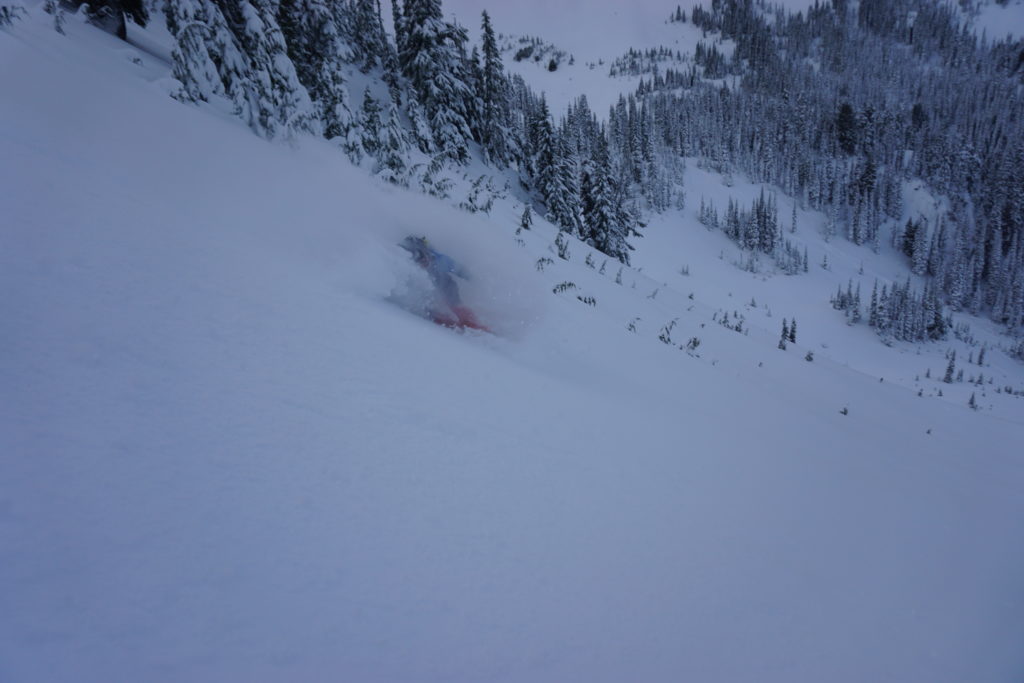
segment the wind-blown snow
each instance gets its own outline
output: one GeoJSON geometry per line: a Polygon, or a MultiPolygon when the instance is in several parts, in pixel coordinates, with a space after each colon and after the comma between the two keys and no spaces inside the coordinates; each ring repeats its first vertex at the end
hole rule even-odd
{"type": "MultiPolygon", "coordinates": [[[[4,295],[0,388],[0,680],[607,681],[1014,681],[1024,672],[1023,417],[1011,396],[988,412],[915,394],[908,376],[885,382],[862,368],[919,362],[848,330],[808,284],[781,277],[763,285],[717,258],[725,239],[679,217],[653,223],[621,285],[582,263],[587,248],[574,242],[569,263],[547,250],[554,234],[542,222],[513,241],[520,206],[502,201],[490,216],[459,213],[435,200],[378,184],[325,144],[267,145],[236,122],[167,98],[166,66],[73,20],[66,38],[54,34],[37,11],[0,38],[0,184],[6,196],[0,230],[0,285],[4,295]],[[395,243],[406,233],[424,233],[474,272],[465,290],[501,335],[459,334],[410,315],[383,300],[415,273],[395,243]],[[710,322],[711,312],[764,291],[774,316],[749,311],[747,337],[710,322]],[[786,354],[774,348],[778,321],[797,311],[803,341],[786,354]],[[676,316],[675,340],[700,336],[699,358],[657,341],[657,329],[676,316]],[[550,288],[565,280],[598,300],[595,308],[550,288]],[[638,335],[624,330],[638,316],[638,335]]],[[[693,170],[690,207],[715,180],[693,170]]],[[[1012,360],[992,353],[1000,372],[1020,378],[1012,360]]],[[[931,347],[920,362],[940,371],[941,351],[931,347]]],[[[818,249],[810,216],[799,235],[818,249]]],[[[837,269],[855,267],[837,245],[837,269]]]]}

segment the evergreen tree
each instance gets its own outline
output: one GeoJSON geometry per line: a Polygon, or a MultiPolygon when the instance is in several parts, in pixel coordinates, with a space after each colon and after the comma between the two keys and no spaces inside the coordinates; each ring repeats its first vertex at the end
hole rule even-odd
{"type": "Polygon", "coordinates": [[[520,225],[520,229],[530,230],[532,225],[532,215],[531,210],[529,205],[526,205],[521,216],[520,225]]]}
{"type": "Polygon", "coordinates": [[[392,0],[391,4],[392,10],[392,20],[395,37],[396,54],[399,56],[405,54],[408,31],[406,19],[405,0],[392,0]]]}
{"type": "Polygon", "coordinates": [[[609,244],[609,237],[615,217],[612,201],[611,187],[608,175],[608,152],[607,145],[602,136],[600,140],[595,140],[594,156],[584,166],[581,189],[584,230],[581,238],[595,248],[604,253],[609,244]]]}
{"type": "Polygon", "coordinates": [[[351,49],[350,61],[358,65],[361,72],[366,73],[378,66],[386,69],[388,65],[390,48],[383,26],[380,14],[379,0],[352,0],[347,11],[347,34],[351,49]]]}
{"type": "Polygon", "coordinates": [[[481,144],[487,159],[499,166],[506,166],[514,157],[511,135],[511,116],[509,98],[509,84],[505,75],[497,42],[488,14],[485,10],[482,14],[482,37],[483,66],[480,80],[481,122],[481,144]]]}
{"type": "Polygon", "coordinates": [[[305,89],[299,81],[293,64],[287,55],[284,38],[276,19],[277,5],[271,0],[254,0],[250,2],[235,2],[227,0],[170,0],[164,7],[168,27],[177,42],[172,54],[174,76],[183,84],[176,96],[183,101],[200,102],[223,96],[233,103],[235,113],[256,133],[267,138],[298,132],[318,134],[321,128],[305,89]]]}
{"type": "Polygon", "coordinates": [[[343,39],[344,28],[338,0],[279,0],[278,17],[287,46],[288,55],[294,65],[297,79],[306,88],[318,118],[323,123],[323,133],[326,138],[348,138],[353,119],[342,74],[344,64],[352,59],[351,49],[343,39]]]}
{"type": "Polygon", "coordinates": [[[877,286],[878,282],[876,278],[873,286],[869,308],[869,319],[868,323],[870,327],[878,327],[879,322],[878,315],[878,291],[877,286]]]}
{"type": "Polygon", "coordinates": [[[473,139],[469,118],[469,104],[473,96],[472,90],[467,83],[464,50],[467,37],[464,29],[443,20],[440,0],[406,0],[401,24],[403,36],[398,55],[401,70],[409,80],[431,130],[434,142],[442,155],[463,164],[469,160],[469,142],[473,139]]]}
{"type": "Polygon", "coordinates": [[[584,240],[598,250],[628,265],[629,261],[629,252],[632,248],[627,241],[627,224],[623,217],[623,211],[616,206],[617,200],[614,183],[607,170],[609,166],[609,156],[608,143],[604,135],[599,133],[593,141],[593,157],[585,168],[583,186],[584,240]]]}
{"type": "Polygon", "coordinates": [[[578,236],[582,235],[578,189],[576,177],[577,160],[569,143],[553,129],[545,100],[541,98],[530,128],[530,137],[533,142],[532,164],[534,171],[534,185],[540,193],[547,208],[547,217],[562,229],[578,236]]]}
{"type": "Polygon", "coordinates": [[[84,4],[86,5],[86,13],[92,23],[114,34],[122,40],[127,40],[127,20],[130,20],[140,26],[145,27],[149,19],[148,11],[143,0],[92,0],[86,4],[79,0],[69,0],[68,4],[76,8],[84,4]]]}
{"type": "Polygon", "coordinates": [[[175,43],[172,53],[172,74],[181,84],[175,95],[177,99],[191,103],[206,102],[222,97],[232,100],[243,97],[241,83],[246,77],[246,62],[218,7],[210,0],[175,0],[164,5],[166,23],[175,43]]]}
{"type": "Polygon", "coordinates": [[[840,149],[847,155],[853,155],[856,149],[856,118],[852,107],[848,102],[844,102],[840,107],[836,119],[835,127],[836,129],[836,139],[840,149]]]}
{"type": "Polygon", "coordinates": [[[559,258],[566,260],[570,259],[569,245],[568,241],[563,231],[559,231],[556,236],[555,245],[559,258]]]}
{"type": "Polygon", "coordinates": [[[928,238],[926,226],[922,224],[919,224],[913,241],[911,259],[912,257],[912,269],[915,274],[922,275],[926,274],[929,255],[929,247],[930,243],[928,238]]]}
{"type": "Polygon", "coordinates": [[[233,0],[216,0],[248,61],[248,73],[250,77],[246,80],[246,96],[241,114],[253,130],[267,138],[298,132],[320,135],[322,127],[305,88],[300,82],[294,65],[288,55],[284,36],[277,21],[278,0],[253,0],[237,2],[233,0]]]}
{"type": "Polygon", "coordinates": [[[546,194],[549,201],[548,206],[557,224],[563,229],[576,236],[582,235],[583,231],[580,202],[580,193],[578,177],[578,160],[574,151],[563,134],[556,134],[556,150],[554,171],[551,177],[553,181],[546,194]]]}
{"type": "Polygon", "coordinates": [[[548,203],[548,191],[553,186],[556,170],[556,145],[555,136],[546,100],[542,95],[531,118],[529,126],[530,160],[530,173],[535,189],[539,191],[546,205],[548,203]]]}
{"type": "Polygon", "coordinates": [[[407,168],[407,160],[410,149],[410,144],[398,110],[393,101],[389,100],[382,112],[382,126],[380,130],[377,157],[379,164],[378,174],[390,182],[401,185],[405,185],[405,175],[407,168]]]}
{"type": "Polygon", "coordinates": [[[381,108],[377,100],[372,97],[369,88],[365,88],[361,112],[361,142],[363,150],[371,156],[376,158],[380,154],[381,144],[381,108]]]}

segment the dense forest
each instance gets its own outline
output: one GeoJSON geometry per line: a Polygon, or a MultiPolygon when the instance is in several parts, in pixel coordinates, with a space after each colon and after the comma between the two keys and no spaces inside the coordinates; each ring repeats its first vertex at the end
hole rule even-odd
{"type": "Polygon", "coordinates": [[[696,63],[719,78],[710,82],[690,72],[655,73],[635,95],[652,109],[658,144],[682,155],[702,157],[720,172],[741,171],[756,182],[770,183],[830,217],[829,229],[875,249],[886,234],[905,255],[912,272],[927,277],[952,308],[987,313],[1013,330],[1021,325],[1024,308],[1024,136],[1020,90],[1024,74],[1024,43],[982,41],[962,23],[956,5],[912,0],[862,0],[855,13],[845,1],[814,5],[807,13],[790,14],[738,1],[712,3],[711,11],[695,10],[689,19],[705,31],[729,39],[735,48],[727,61],[717,49],[698,50],[696,63]],[[935,194],[948,199],[949,210],[941,215],[913,217],[903,224],[900,186],[911,178],[921,178],[935,194]]]}

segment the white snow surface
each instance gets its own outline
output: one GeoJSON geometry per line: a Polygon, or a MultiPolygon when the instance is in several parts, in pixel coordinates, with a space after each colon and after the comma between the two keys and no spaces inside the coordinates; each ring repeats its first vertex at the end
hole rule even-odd
{"type": "Polygon", "coordinates": [[[1024,0],[1008,0],[1004,3],[990,1],[979,4],[977,16],[973,18],[974,29],[979,34],[983,33],[991,41],[1000,40],[1008,37],[1012,39],[1020,39],[1024,34],[1024,0]]]}
{"type": "MultiPolygon", "coordinates": [[[[614,262],[601,274],[583,264],[588,248],[573,241],[569,262],[549,250],[555,233],[545,222],[513,239],[522,205],[509,197],[489,215],[460,213],[437,200],[379,184],[327,143],[267,144],[232,120],[167,98],[167,65],[74,20],[60,37],[38,9],[0,36],[1,325],[0,382],[0,681],[89,681],[1019,681],[1024,672],[1024,413],[1022,399],[988,391],[978,412],[965,406],[972,385],[939,383],[947,347],[970,352],[962,343],[883,346],[865,326],[850,327],[827,304],[827,294],[865,264],[865,277],[901,277],[897,258],[819,238],[820,216],[801,212],[800,238],[816,264],[827,249],[833,268],[791,278],[740,272],[729,242],[693,219],[698,198],[752,197],[760,188],[737,181],[732,189],[690,163],[687,210],[654,219],[618,285],[614,262]],[[407,233],[423,234],[473,271],[463,292],[497,334],[455,332],[411,315],[384,299],[421,276],[394,244],[407,233]],[[781,318],[797,316],[800,339],[785,353],[775,348],[781,318]],[[672,340],[702,339],[693,356],[657,340],[658,330],[677,317],[672,340]],[[722,309],[745,314],[747,335],[711,321],[722,309]],[[569,280],[578,289],[552,295],[553,286],[569,280]]],[[[972,319],[976,334],[992,343],[985,373],[1024,389],[1020,365],[997,349],[998,331],[972,319]]]]}

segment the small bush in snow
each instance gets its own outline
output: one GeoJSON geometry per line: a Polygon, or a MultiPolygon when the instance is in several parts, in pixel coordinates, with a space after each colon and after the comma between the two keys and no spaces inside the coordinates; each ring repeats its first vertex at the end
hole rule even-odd
{"type": "Polygon", "coordinates": [[[568,241],[565,237],[564,232],[560,231],[556,237],[555,244],[559,258],[565,260],[569,260],[570,254],[568,241]]]}
{"type": "Polygon", "coordinates": [[[677,319],[673,319],[673,320],[663,327],[659,334],[658,339],[666,344],[672,344],[671,336],[671,332],[677,323],[677,319]]]}
{"type": "Polygon", "coordinates": [[[472,182],[471,188],[466,198],[459,205],[460,208],[471,213],[482,212],[489,215],[496,197],[501,198],[502,196],[493,186],[491,179],[488,176],[482,175],[472,182]]]}
{"type": "Polygon", "coordinates": [[[0,28],[10,26],[14,20],[22,17],[25,12],[24,8],[19,5],[0,5],[0,28]]]}

